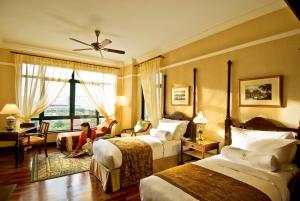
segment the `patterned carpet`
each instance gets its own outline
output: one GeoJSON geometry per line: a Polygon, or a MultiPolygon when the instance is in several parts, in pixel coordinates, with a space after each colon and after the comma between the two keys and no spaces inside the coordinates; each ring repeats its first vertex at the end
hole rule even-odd
{"type": "Polygon", "coordinates": [[[64,176],[81,172],[88,171],[90,167],[91,157],[87,155],[77,158],[67,158],[65,154],[58,152],[53,152],[55,153],[50,153],[48,154],[48,158],[46,158],[44,154],[35,155],[32,162],[32,171],[31,176],[32,182],[49,179],[64,176]]]}

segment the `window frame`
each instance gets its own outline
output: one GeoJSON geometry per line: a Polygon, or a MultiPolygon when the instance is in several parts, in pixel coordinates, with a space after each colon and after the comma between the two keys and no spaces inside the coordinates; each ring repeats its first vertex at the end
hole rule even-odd
{"type": "Polygon", "coordinates": [[[69,115],[63,116],[45,116],[44,112],[40,113],[38,118],[31,118],[32,121],[37,121],[40,123],[45,120],[58,120],[62,119],[66,120],[70,120],[70,130],[60,130],[50,131],[48,132],[54,133],[66,131],[75,131],[80,129],[74,129],[74,125],[73,124],[75,119],[95,118],[96,118],[96,121],[97,125],[99,124],[100,120],[100,118],[104,118],[104,116],[100,115],[98,111],[96,109],[95,111],[95,115],[75,115],[75,106],[76,88],[76,84],[80,84],[80,81],[75,79],[75,72],[73,71],[71,78],[70,80],[69,78],[70,88],[70,97],[69,102],[70,100],[69,109],[69,115]]]}

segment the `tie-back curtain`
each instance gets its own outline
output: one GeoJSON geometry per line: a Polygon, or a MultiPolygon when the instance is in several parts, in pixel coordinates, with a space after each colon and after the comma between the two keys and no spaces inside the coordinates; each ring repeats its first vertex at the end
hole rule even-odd
{"type": "Polygon", "coordinates": [[[160,69],[160,64],[161,60],[160,58],[156,58],[156,59],[151,60],[141,64],[140,66],[141,76],[141,82],[146,105],[146,110],[148,114],[150,120],[154,127],[158,124],[158,120],[160,119],[162,114],[161,111],[161,90],[160,86],[161,82],[160,69]]]}
{"type": "Polygon", "coordinates": [[[69,80],[73,71],[73,66],[72,62],[56,60],[52,59],[23,55],[15,55],[16,79],[15,78],[16,94],[16,101],[20,111],[19,117],[22,121],[26,122],[30,121],[32,117],[37,115],[44,111],[55,99],[60,93],[66,84],[69,80]]]}
{"type": "Polygon", "coordinates": [[[97,66],[85,64],[75,64],[75,75],[80,82],[82,83],[87,94],[92,103],[94,104],[97,109],[106,119],[114,115],[115,111],[116,94],[117,86],[116,87],[118,69],[109,69],[104,67],[102,68],[97,66]]]}

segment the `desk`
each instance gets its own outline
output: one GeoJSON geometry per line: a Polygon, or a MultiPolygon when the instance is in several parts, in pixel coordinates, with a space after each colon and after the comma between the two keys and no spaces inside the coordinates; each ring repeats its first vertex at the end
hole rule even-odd
{"type": "Polygon", "coordinates": [[[9,130],[1,128],[0,129],[0,141],[14,141],[16,142],[15,147],[15,152],[16,166],[17,168],[20,163],[20,158],[19,153],[20,155],[20,150],[19,139],[27,132],[33,131],[36,130],[36,127],[31,127],[27,128],[14,128],[13,130],[9,130]]]}

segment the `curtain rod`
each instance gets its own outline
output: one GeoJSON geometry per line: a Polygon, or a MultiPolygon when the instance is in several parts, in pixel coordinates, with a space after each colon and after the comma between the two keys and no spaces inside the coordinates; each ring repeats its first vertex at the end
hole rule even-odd
{"type": "Polygon", "coordinates": [[[161,58],[164,59],[164,56],[162,55],[158,55],[160,56],[157,56],[142,62],[138,64],[134,65],[136,67],[144,63],[157,58],[161,58]]]}
{"type": "Polygon", "coordinates": [[[18,54],[32,56],[43,58],[53,59],[56,60],[67,61],[77,63],[91,65],[99,66],[107,68],[118,69],[118,70],[121,68],[106,66],[100,65],[87,63],[83,62],[73,61],[75,60],[70,60],[55,58],[44,56],[37,55],[25,53],[15,52],[16,51],[12,51],[10,52],[14,54],[18,54]]]}

